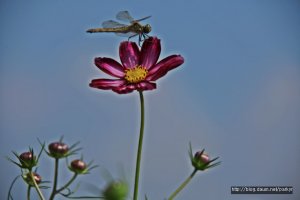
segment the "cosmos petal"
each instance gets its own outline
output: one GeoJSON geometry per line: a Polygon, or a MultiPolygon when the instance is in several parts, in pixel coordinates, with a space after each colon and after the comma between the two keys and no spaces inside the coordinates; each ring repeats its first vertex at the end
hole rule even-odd
{"type": "Polygon", "coordinates": [[[106,73],[110,75],[118,78],[122,78],[123,77],[125,73],[124,72],[124,67],[119,63],[113,59],[104,57],[103,58],[99,57],[97,58],[95,58],[95,65],[101,70],[106,73]]]}
{"type": "Polygon", "coordinates": [[[156,83],[152,83],[147,81],[142,81],[144,82],[141,82],[136,85],[136,89],[140,91],[149,90],[157,89],[156,88],[156,83]]]}
{"type": "Polygon", "coordinates": [[[135,86],[133,85],[123,85],[119,87],[117,87],[112,89],[113,91],[119,94],[125,94],[130,93],[135,90],[135,86]]]}
{"type": "Polygon", "coordinates": [[[149,38],[145,40],[142,46],[141,50],[140,65],[146,68],[146,69],[150,69],[157,61],[159,57],[161,50],[161,46],[160,41],[158,38],[154,37],[149,37],[149,38]]]}
{"type": "Polygon", "coordinates": [[[165,58],[158,63],[150,69],[146,78],[146,80],[151,81],[155,81],[163,76],[167,74],[167,72],[179,66],[184,62],[184,58],[182,56],[178,55],[172,55],[165,58]]]}
{"type": "Polygon", "coordinates": [[[125,68],[132,68],[136,67],[139,63],[139,59],[140,53],[139,49],[136,43],[135,42],[131,42],[125,41],[120,44],[119,51],[120,58],[122,63],[125,68]]]}
{"type": "Polygon", "coordinates": [[[109,79],[94,79],[89,85],[90,87],[106,90],[112,89],[118,87],[120,87],[126,83],[126,81],[121,79],[115,79],[117,80],[109,79]]]}

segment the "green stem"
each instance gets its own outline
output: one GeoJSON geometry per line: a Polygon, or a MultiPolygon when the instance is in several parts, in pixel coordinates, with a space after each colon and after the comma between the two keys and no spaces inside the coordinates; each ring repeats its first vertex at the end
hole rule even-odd
{"type": "Polygon", "coordinates": [[[57,181],[58,177],[58,171],[59,159],[57,158],[55,158],[55,167],[54,176],[53,187],[51,195],[49,199],[49,200],[53,200],[56,194],[57,181]]]}
{"type": "Polygon", "coordinates": [[[30,197],[31,187],[32,186],[28,185],[27,192],[27,200],[30,200],[30,197]]]}
{"type": "Polygon", "coordinates": [[[142,148],[143,143],[144,129],[144,100],[142,91],[139,91],[141,112],[141,116],[140,131],[138,147],[137,153],[136,166],[135,178],[134,191],[133,200],[137,200],[138,198],[138,190],[139,184],[140,166],[141,162],[142,148]]]}
{"type": "Polygon", "coordinates": [[[192,173],[179,187],[172,193],[168,199],[169,200],[173,200],[180,191],[187,185],[194,176],[196,174],[197,170],[196,168],[192,173]]]}
{"type": "Polygon", "coordinates": [[[38,185],[35,180],[34,176],[32,172],[30,172],[30,175],[35,188],[41,200],[45,200],[45,199],[38,185]]]}
{"type": "Polygon", "coordinates": [[[56,193],[58,193],[62,191],[68,187],[76,178],[78,174],[76,173],[74,173],[74,175],[72,177],[66,184],[56,191],[56,193]]]}

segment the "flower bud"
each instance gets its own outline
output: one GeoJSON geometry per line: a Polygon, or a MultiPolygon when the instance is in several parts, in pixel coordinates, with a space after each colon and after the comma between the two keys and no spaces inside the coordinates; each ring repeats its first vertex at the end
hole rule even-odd
{"type": "Polygon", "coordinates": [[[194,158],[196,159],[200,162],[204,164],[207,164],[208,163],[210,159],[208,155],[206,153],[202,153],[198,151],[198,152],[195,153],[194,158]]]}
{"type": "MultiPolygon", "coordinates": [[[[34,184],[32,178],[30,174],[31,172],[28,172],[27,174],[23,176],[23,177],[27,184],[31,185],[29,186],[34,186],[34,184]]],[[[38,184],[40,184],[42,180],[42,177],[38,174],[34,172],[32,172],[33,177],[34,177],[35,182],[38,184]]]]}
{"type": "Polygon", "coordinates": [[[218,157],[214,158],[215,159],[210,159],[208,155],[209,154],[204,153],[204,149],[195,153],[193,157],[192,153],[191,148],[190,146],[190,154],[192,165],[194,166],[196,170],[200,170],[203,171],[209,168],[214,167],[220,164],[221,162],[212,163],[214,162],[214,161],[218,159],[218,157]]]}
{"type": "Polygon", "coordinates": [[[88,169],[87,171],[87,167],[86,163],[81,160],[77,159],[75,161],[74,159],[71,163],[70,167],[69,167],[71,171],[75,172],[73,173],[82,174],[87,173],[88,169]]]}
{"type": "Polygon", "coordinates": [[[128,194],[128,184],[123,181],[114,181],[110,183],[104,191],[104,193],[103,191],[104,199],[109,200],[125,200],[128,194]]]}
{"type": "Polygon", "coordinates": [[[22,161],[29,161],[33,160],[33,156],[31,152],[25,152],[21,154],[19,155],[21,156],[19,156],[22,161]]]}
{"type": "Polygon", "coordinates": [[[21,154],[20,153],[19,157],[18,157],[21,164],[22,168],[32,169],[33,167],[37,165],[36,155],[35,157],[33,154],[33,152],[25,152],[21,154]]]}
{"type": "Polygon", "coordinates": [[[65,144],[61,142],[55,142],[51,143],[48,147],[49,151],[51,156],[55,158],[59,158],[66,157],[68,155],[69,149],[68,145],[65,144]]]}
{"type": "Polygon", "coordinates": [[[199,170],[205,170],[207,165],[208,165],[210,160],[209,161],[209,157],[205,152],[204,154],[204,150],[202,151],[200,151],[196,152],[192,160],[192,163],[195,168],[199,170]]]}

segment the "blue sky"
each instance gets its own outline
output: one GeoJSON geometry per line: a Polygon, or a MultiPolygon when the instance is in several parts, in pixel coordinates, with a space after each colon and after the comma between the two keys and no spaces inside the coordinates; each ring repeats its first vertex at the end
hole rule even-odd
{"type": "MultiPolygon", "coordinates": [[[[19,172],[17,168],[3,158],[13,151],[24,152],[29,145],[39,149],[36,137],[48,143],[59,139],[63,134],[67,143],[81,142],[84,157],[108,169],[117,177],[120,173],[117,166],[123,165],[131,184],[134,169],[139,121],[139,104],[137,92],[121,96],[108,91],[101,91],[87,87],[90,80],[105,76],[93,64],[94,57],[101,56],[113,57],[118,60],[118,44],[125,39],[111,34],[86,34],[85,29],[100,26],[101,22],[113,18],[119,10],[128,10],[136,18],[152,15],[147,21],[153,28],[152,35],[159,37],[162,42],[162,53],[160,58],[176,53],[184,56],[186,63],[157,82],[158,87],[155,91],[145,92],[146,110],[146,124],[140,197],[147,193],[149,199],[162,199],[168,196],[192,170],[187,153],[189,140],[195,150],[205,148],[212,157],[221,156],[222,165],[210,171],[198,174],[187,189],[182,192],[178,199],[221,199],[299,199],[300,138],[299,133],[300,103],[300,2],[295,0],[240,1],[236,0],[222,1],[196,1],[192,2],[176,1],[102,1],[96,0],[28,1],[0,0],[0,130],[1,134],[0,147],[2,156],[0,178],[1,184],[0,199],[5,199],[10,182],[19,172]],[[294,194],[286,197],[281,195],[230,195],[231,185],[290,185],[294,187],[294,194]]],[[[81,178],[82,182],[91,182],[101,188],[105,183],[99,169],[92,174],[81,178]]],[[[39,171],[47,180],[51,180],[52,162],[45,158],[41,160],[39,171]]],[[[25,189],[20,180],[16,186],[16,199],[24,199],[25,189]]]]}

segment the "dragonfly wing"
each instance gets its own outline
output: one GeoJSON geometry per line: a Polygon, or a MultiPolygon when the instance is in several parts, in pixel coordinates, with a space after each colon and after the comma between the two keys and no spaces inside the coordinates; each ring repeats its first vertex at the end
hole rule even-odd
{"type": "Polygon", "coordinates": [[[135,35],[139,35],[138,34],[133,32],[129,32],[127,33],[114,33],[117,35],[123,37],[130,37],[135,35]]]}
{"type": "Polygon", "coordinates": [[[121,11],[117,13],[116,18],[121,21],[129,22],[133,22],[134,21],[133,16],[132,18],[128,11],[121,11]]]}
{"type": "Polygon", "coordinates": [[[142,21],[151,17],[152,16],[148,16],[137,20],[134,21],[138,22],[142,21]]]}
{"type": "Polygon", "coordinates": [[[105,28],[112,28],[121,27],[128,26],[124,24],[122,24],[112,20],[107,20],[109,21],[105,21],[102,23],[102,27],[105,28]]]}

